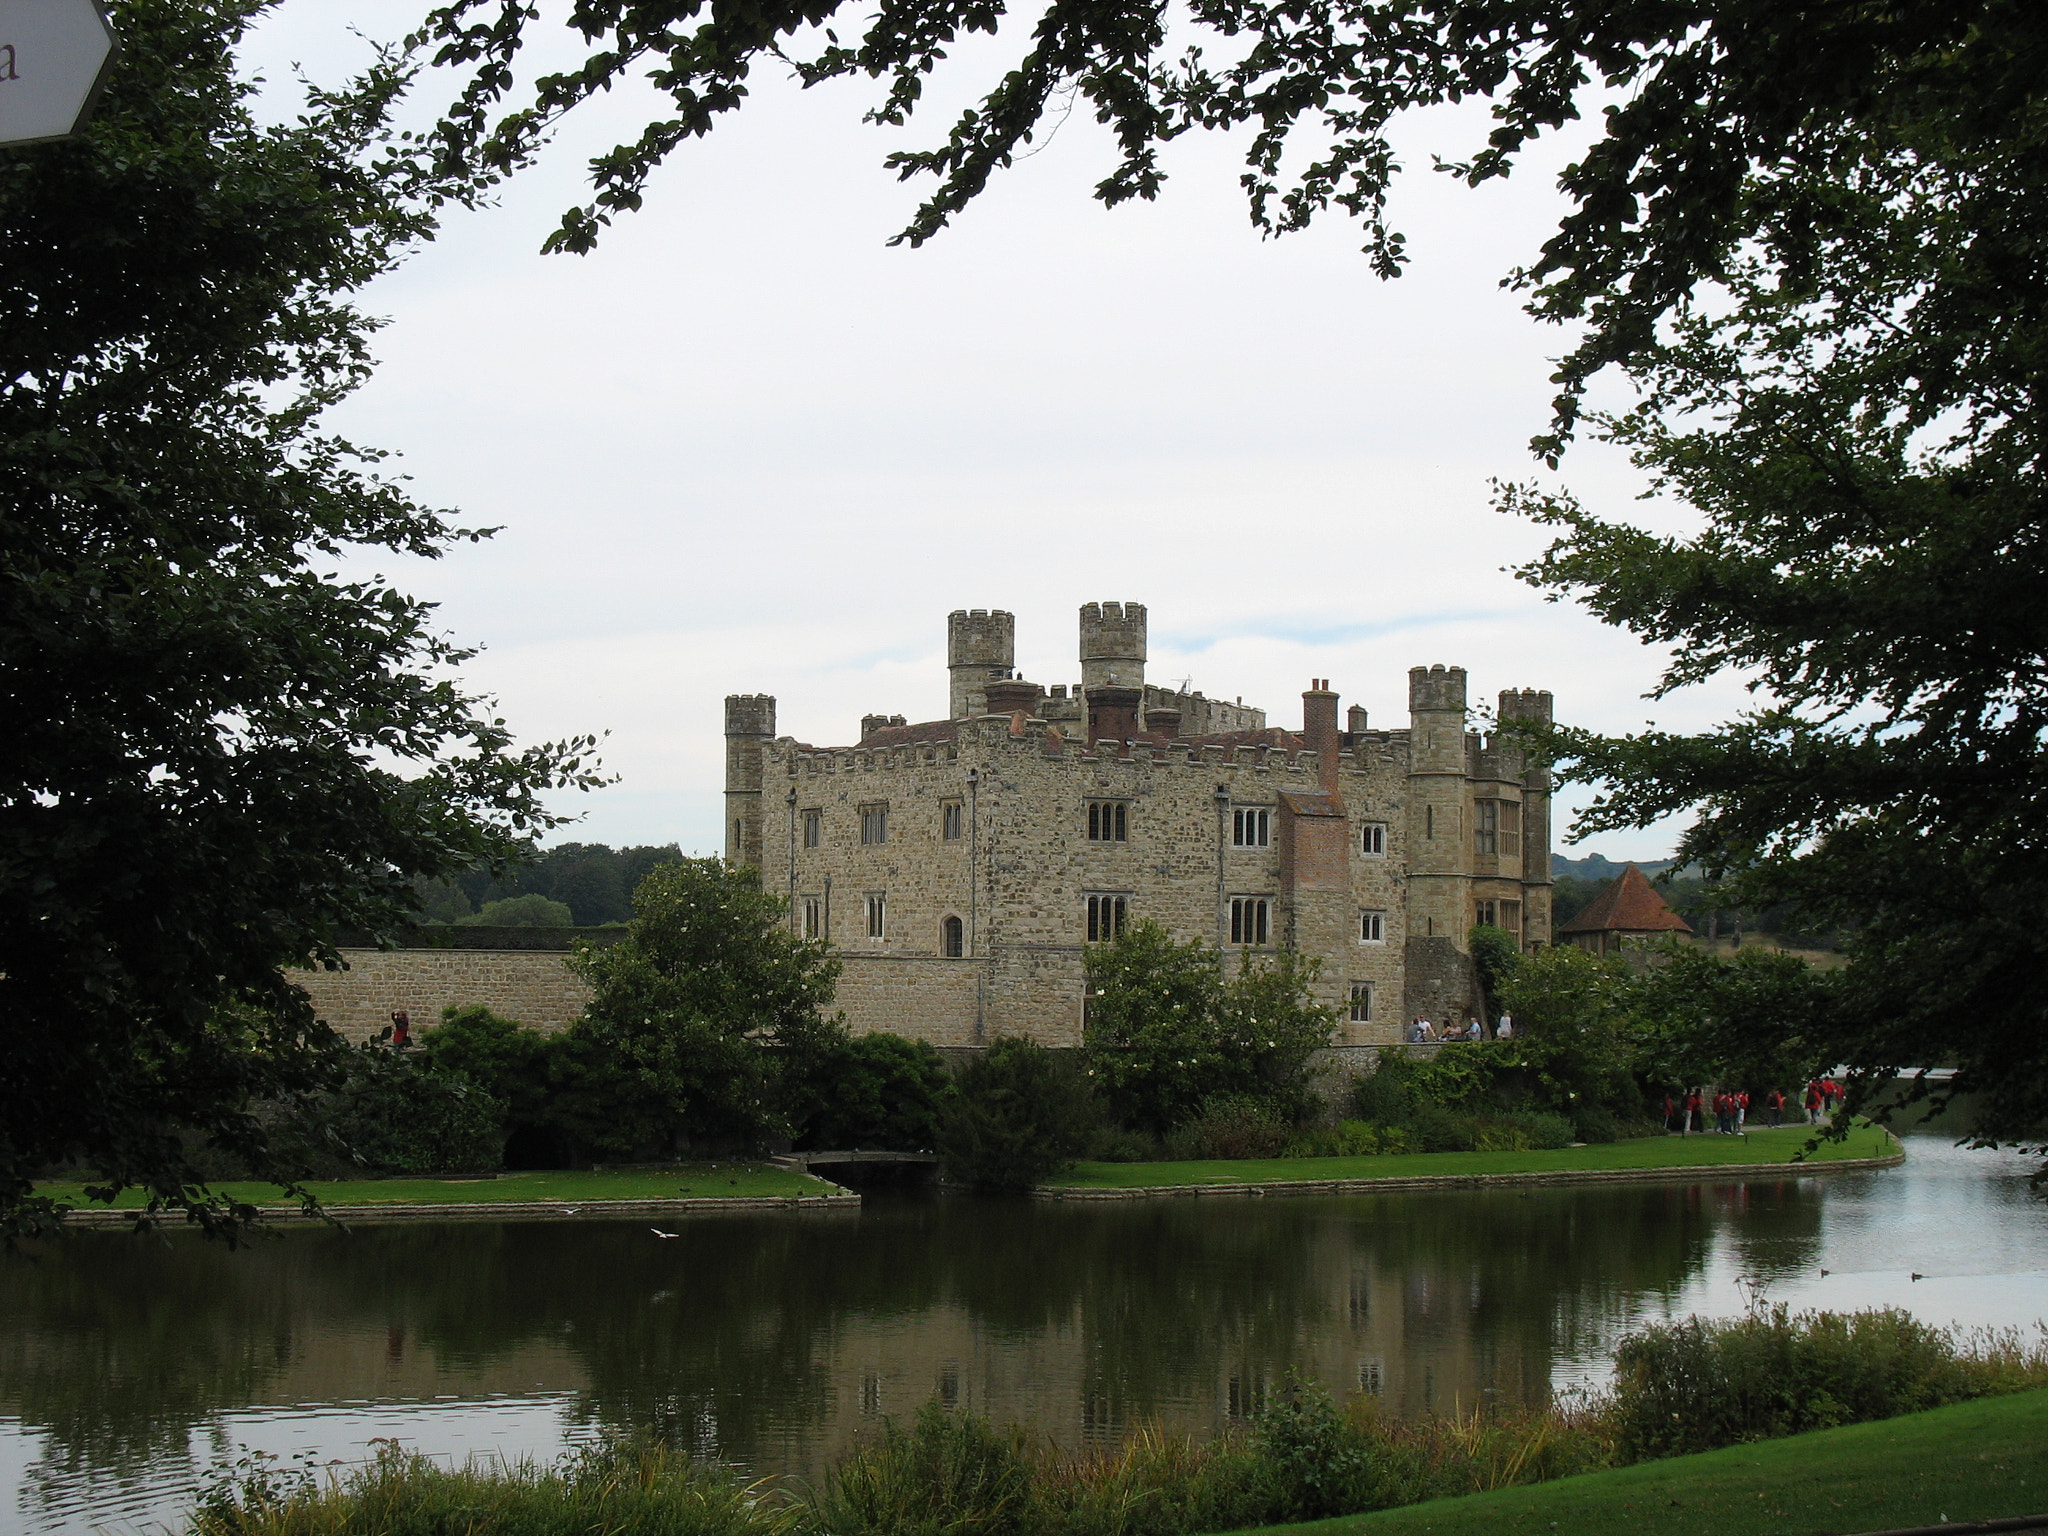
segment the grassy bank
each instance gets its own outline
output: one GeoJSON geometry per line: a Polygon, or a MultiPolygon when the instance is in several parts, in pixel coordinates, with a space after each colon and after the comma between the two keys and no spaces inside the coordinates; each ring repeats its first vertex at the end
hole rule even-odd
{"type": "Polygon", "coordinates": [[[1549,1536],[1560,1531],[1585,1536],[1800,1536],[1907,1528],[2048,1513],[2048,1390],[1959,1404],[1897,1419],[1857,1425],[1512,1488],[1305,1524],[1259,1528],[1292,1536],[1549,1536]]]}
{"type": "MultiPolygon", "coordinates": [[[[517,1202],[554,1206],[578,1206],[607,1201],[692,1198],[820,1196],[832,1192],[832,1187],[817,1178],[760,1164],[698,1163],[655,1170],[507,1172],[494,1178],[378,1179],[309,1182],[306,1186],[325,1206],[432,1205],[517,1202]]],[[[221,1193],[256,1206],[290,1205],[273,1185],[253,1183],[225,1183],[214,1187],[221,1193]]],[[[107,1208],[87,1201],[79,1184],[45,1184],[36,1191],[74,1202],[82,1210],[107,1208]]],[[[138,1208],[147,1203],[141,1191],[129,1190],[116,1203],[116,1208],[138,1208]]]]}
{"type": "MultiPolygon", "coordinates": [[[[1051,1182],[1051,1188],[1124,1189],[1162,1186],[1590,1171],[1620,1171],[1737,1164],[1791,1164],[1810,1136],[1807,1127],[1787,1127],[1776,1130],[1753,1130],[1741,1138],[1710,1134],[1683,1137],[1661,1136],[1549,1151],[1451,1152],[1347,1157],[1128,1163],[1081,1163],[1070,1173],[1051,1182]]],[[[1861,1126],[1842,1143],[1825,1143],[1813,1157],[1820,1161],[1890,1156],[1898,1147],[1880,1130],[1861,1126]]]]}

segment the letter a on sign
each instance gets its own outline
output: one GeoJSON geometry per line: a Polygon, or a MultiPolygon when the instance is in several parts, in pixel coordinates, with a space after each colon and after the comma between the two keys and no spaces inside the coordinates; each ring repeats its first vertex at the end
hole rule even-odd
{"type": "Polygon", "coordinates": [[[116,38],[97,0],[0,0],[0,147],[68,138],[82,127],[117,52],[116,38]]]}

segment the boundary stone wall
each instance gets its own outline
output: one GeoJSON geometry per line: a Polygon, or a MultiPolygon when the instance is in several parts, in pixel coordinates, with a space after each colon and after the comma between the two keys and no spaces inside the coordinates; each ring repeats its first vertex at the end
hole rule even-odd
{"type": "Polygon", "coordinates": [[[564,1029],[581,1014],[591,995],[589,987],[570,973],[562,950],[402,949],[391,950],[343,948],[347,970],[293,972],[290,978],[312,998],[317,1014],[353,1043],[370,1039],[387,1026],[393,1010],[406,1010],[415,1028],[437,1024],[445,1007],[483,1005],[505,1018],[552,1033],[564,1029]]]}

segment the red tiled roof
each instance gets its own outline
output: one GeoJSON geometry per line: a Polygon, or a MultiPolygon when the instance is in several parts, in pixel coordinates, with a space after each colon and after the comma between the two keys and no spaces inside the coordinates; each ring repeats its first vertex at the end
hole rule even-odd
{"type": "Polygon", "coordinates": [[[1673,910],[1637,867],[1630,863],[1620,878],[1579,914],[1556,929],[1558,935],[1580,932],[1668,932],[1693,933],[1689,924],[1673,910]]]}

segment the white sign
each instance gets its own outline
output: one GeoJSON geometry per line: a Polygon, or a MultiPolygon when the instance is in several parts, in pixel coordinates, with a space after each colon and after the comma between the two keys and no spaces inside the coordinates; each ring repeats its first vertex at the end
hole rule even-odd
{"type": "Polygon", "coordinates": [[[83,125],[116,52],[115,34],[96,0],[0,0],[0,146],[68,138],[83,125]]]}

